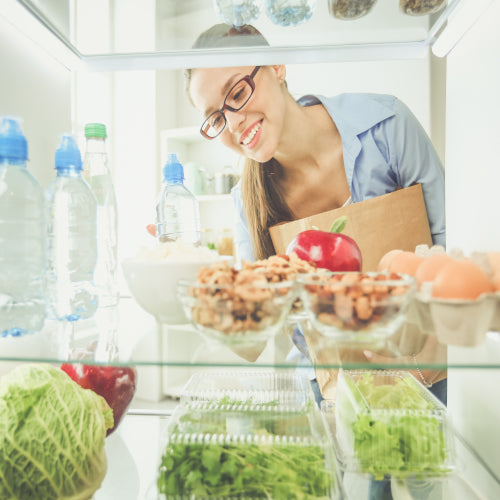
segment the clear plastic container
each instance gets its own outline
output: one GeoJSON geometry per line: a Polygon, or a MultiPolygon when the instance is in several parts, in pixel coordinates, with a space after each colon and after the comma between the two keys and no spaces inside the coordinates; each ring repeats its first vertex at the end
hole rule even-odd
{"type": "Polygon", "coordinates": [[[455,457],[452,431],[445,406],[408,372],[401,371],[361,370],[340,370],[338,380],[335,408],[336,437],[340,462],[345,470],[371,474],[380,480],[383,476],[424,478],[445,475],[453,469],[455,457]]]}
{"type": "Polygon", "coordinates": [[[181,397],[181,403],[217,401],[223,400],[234,403],[245,403],[293,407],[301,408],[315,404],[314,395],[308,378],[297,373],[287,373],[263,370],[231,371],[217,371],[203,371],[196,373],[191,377],[183,390],[181,397]]]}
{"type": "Polygon", "coordinates": [[[249,406],[240,412],[241,405],[221,405],[200,402],[180,405],[174,413],[167,428],[165,443],[162,445],[157,482],[159,498],[188,498],[192,500],[200,498],[303,498],[340,498],[340,489],[332,440],[323,417],[317,408],[305,411],[285,411],[275,407],[249,406]]]}
{"type": "Polygon", "coordinates": [[[363,17],[369,13],[375,4],[377,0],[328,0],[328,5],[330,14],[337,19],[348,20],[354,20],[363,17]]]}
{"type": "Polygon", "coordinates": [[[402,12],[409,15],[416,16],[432,14],[439,11],[447,4],[447,0],[399,0],[399,7],[402,12]]]}

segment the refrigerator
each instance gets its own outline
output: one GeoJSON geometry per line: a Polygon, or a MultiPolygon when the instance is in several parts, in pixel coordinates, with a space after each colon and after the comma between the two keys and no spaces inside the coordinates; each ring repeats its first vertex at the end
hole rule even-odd
{"type": "MultiPolygon", "coordinates": [[[[202,167],[211,177],[228,165],[240,172],[242,161],[219,146],[204,144],[198,131],[199,117],[184,95],[182,69],[187,67],[214,66],[286,64],[289,90],[296,97],[309,93],[333,95],[345,92],[377,92],[397,95],[411,108],[431,138],[445,167],[447,248],[458,248],[465,252],[500,250],[500,163],[497,144],[500,131],[500,29],[500,0],[448,0],[438,13],[413,17],[401,12],[397,0],[377,0],[366,15],[350,20],[334,18],[326,0],[317,0],[312,18],[297,26],[276,26],[266,14],[266,4],[253,24],[267,36],[271,47],[233,50],[191,50],[191,45],[199,32],[220,21],[216,1],[187,0],[169,1],[0,0],[0,115],[21,116],[29,147],[30,169],[44,188],[54,176],[54,153],[62,132],[82,135],[85,122],[105,122],[110,129],[109,152],[119,208],[119,261],[152,242],[144,227],[153,221],[155,204],[161,183],[161,169],[167,151],[178,150],[183,158],[202,167]]],[[[456,430],[469,449],[462,462],[481,498],[492,500],[500,496],[500,434],[497,429],[500,416],[500,333],[490,331],[482,344],[472,347],[448,346],[448,407],[456,430]]],[[[120,483],[117,463],[112,465],[102,490],[95,498],[146,498],[152,457],[138,436],[139,431],[154,441],[160,428],[144,413],[124,421],[122,433],[109,445],[130,469],[126,482],[120,483]]],[[[169,362],[175,363],[175,345],[166,348],[167,363],[146,369],[138,390],[146,408],[154,415],[156,407],[175,406],[176,392],[192,371],[192,367],[176,368],[175,375],[168,376],[169,362]]],[[[159,325],[136,304],[122,311],[121,326],[127,349],[147,359],[159,325]],[[148,340],[140,343],[137,332],[148,340]]],[[[233,208],[229,194],[217,195],[209,189],[199,196],[204,228],[219,230],[232,226],[233,208]]],[[[281,362],[286,355],[284,346],[272,346],[267,362],[281,362]]],[[[122,273],[119,286],[123,295],[130,295],[122,273]]],[[[184,352],[195,339],[186,335],[188,344],[176,347],[184,352]]],[[[223,362],[234,363],[236,358],[227,357],[223,362]]]]}

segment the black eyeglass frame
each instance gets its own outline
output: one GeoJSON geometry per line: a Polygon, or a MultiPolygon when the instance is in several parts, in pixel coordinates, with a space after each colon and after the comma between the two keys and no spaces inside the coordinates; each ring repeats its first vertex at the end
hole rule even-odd
{"type": "Polygon", "coordinates": [[[256,66],[252,72],[236,82],[227,93],[225,97],[221,108],[213,112],[205,119],[200,128],[200,132],[202,136],[209,140],[215,139],[217,137],[221,134],[227,125],[227,121],[224,112],[226,110],[236,112],[242,109],[248,102],[252,96],[255,90],[255,85],[254,78],[261,66],[256,66]],[[234,108],[226,104],[226,100],[234,89],[243,82],[245,82],[251,87],[251,91],[245,102],[239,108],[234,108]],[[221,116],[224,122],[224,124],[218,133],[214,136],[209,135],[204,131],[212,127],[208,123],[211,118],[217,114],[221,116]]]}

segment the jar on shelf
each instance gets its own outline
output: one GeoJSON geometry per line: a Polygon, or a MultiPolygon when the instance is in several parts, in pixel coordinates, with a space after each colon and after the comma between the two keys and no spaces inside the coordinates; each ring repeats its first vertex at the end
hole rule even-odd
{"type": "Polygon", "coordinates": [[[337,19],[346,20],[352,20],[360,18],[368,14],[375,4],[377,0],[328,0],[328,5],[330,14],[337,19]]]}
{"type": "Polygon", "coordinates": [[[409,15],[415,16],[426,15],[434,13],[440,10],[446,5],[447,1],[445,0],[399,0],[399,7],[402,12],[409,15]]]}
{"type": "Polygon", "coordinates": [[[219,230],[218,234],[217,243],[217,248],[219,255],[232,256],[234,255],[234,242],[233,233],[231,229],[224,228],[219,230]]]}

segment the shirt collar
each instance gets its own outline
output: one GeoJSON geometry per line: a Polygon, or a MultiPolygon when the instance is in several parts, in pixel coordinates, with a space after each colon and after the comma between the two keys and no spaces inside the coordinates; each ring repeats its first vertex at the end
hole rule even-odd
{"type": "Polygon", "coordinates": [[[344,156],[344,164],[348,181],[351,187],[355,161],[361,150],[361,144],[359,136],[384,120],[394,115],[394,110],[372,94],[350,94],[346,93],[331,97],[325,97],[321,95],[308,95],[300,98],[297,102],[304,106],[308,106],[321,103],[329,113],[338,129],[341,137],[344,156]]]}

